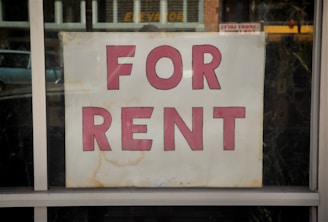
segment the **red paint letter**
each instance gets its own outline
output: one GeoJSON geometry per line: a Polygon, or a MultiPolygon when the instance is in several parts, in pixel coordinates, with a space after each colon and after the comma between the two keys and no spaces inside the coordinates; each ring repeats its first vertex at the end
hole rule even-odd
{"type": "Polygon", "coordinates": [[[110,90],[115,89],[119,89],[119,76],[122,75],[130,75],[131,73],[132,68],[132,64],[119,64],[118,62],[118,58],[121,57],[134,57],[135,51],[136,46],[106,46],[107,52],[107,89],[110,90]]]}
{"type": "Polygon", "coordinates": [[[210,89],[221,89],[221,87],[217,78],[215,71],[216,68],[220,65],[221,61],[221,54],[219,50],[215,47],[211,45],[195,45],[192,49],[192,66],[193,72],[192,85],[193,89],[203,89],[204,87],[204,77],[206,78],[210,89]],[[205,53],[208,53],[212,55],[212,61],[209,63],[205,64],[204,57],[205,53]]]}
{"type": "Polygon", "coordinates": [[[136,118],[150,118],[152,114],[153,110],[153,107],[142,107],[138,108],[136,107],[132,107],[130,108],[122,108],[122,114],[121,112],[122,118],[122,150],[135,150],[146,151],[151,149],[152,144],[152,140],[140,139],[133,139],[133,133],[146,133],[147,131],[147,126],[145,125],[134,125],[133,123],[133,119],[136,118]]]}
{"type": "Polygon", "coordinates": [[[183,136],[184,136],[192,150],[203,150],[203,134],[202,136],[203,128],[203,108],[197,107],[192,107],[192,131],[189,130],[185,123],[181,118],[175,108],[164,108],[164,150],[166,151],[175,150],[175,124],[179,128],[183,136]]]}
{"type": "Polygon", "coordinates": [[[147,57],[146,66],[146,72],[148,80],[153,87],[159,89],[164,90],[171,89],[177,86],[181,80],[182,76],[182,58],[178,50],[170,46],[159,46],[151,51],[147,57]],[[156,65],[158,61],[159,60],[164,57],[171,59],[172,63],[173,63],[174,69],[173,73],[171,77],[167,79],[159,78],[156,72],[156,65]]]}
{"type": "Polygon", "coordinates": [[[105,109],[97,107],[84,107],[83,106],[82,111],[83,137],[83,151],[94,151],[94,140],[96,139],[98,143],[99,147],[100,150],[105,151],[110,151],[111,149],[105,134],[106,132],[109,128],[111,124],[112,120],[111,114],[105,109]],[[95,125],[94,120],[95,115],[101,116],[103,119],[103,123],[99,125],[95,125]]]}
{"type": "Polygon", "coordinates": [[[213,117],[216,118],[223,118],[223,125],[224,129],[223,134],[224,146],[224,150],[234,150],[235,146],[234,142],[235,140],[235,118],[245,118],[245,107],[214,107],[213,113],[213,117]]]}

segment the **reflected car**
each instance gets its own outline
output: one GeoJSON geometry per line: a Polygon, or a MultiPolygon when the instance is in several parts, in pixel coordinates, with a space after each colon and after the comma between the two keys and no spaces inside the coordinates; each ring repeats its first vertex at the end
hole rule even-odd
{"type": "MultiPolygon", "coordinates": [[[[10,92],[14,92],[23,88],[31,90],[31,55],[30,51],[12,50],[0,50],[0,95],[7,94],[10,90],[10,92]]],[[[46,53],[46,62],[45,60],[46,70],[45,72],[46,76],[46,82],[52,84],[57,85],[63,82],[63,75],[62,68],[56,63],[53,55],[49,53],[46,53]]]]}

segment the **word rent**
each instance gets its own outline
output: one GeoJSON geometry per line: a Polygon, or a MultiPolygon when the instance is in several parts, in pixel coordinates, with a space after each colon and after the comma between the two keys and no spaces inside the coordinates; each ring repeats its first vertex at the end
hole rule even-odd
{"type": "MultiPolygon", "coordinates": [[[[183,75],[183,60],[181,54],[178,49],[168,45],[161,45],[151,50],[145,60],[145,74],[149,85],[157,90],[171,90],[178,86],[182,79],[183,75]],[[168,79],[160,77],[156,71],[156,65],[162,58],[169,59],[173,66],[173,72],[168,79]]],[[[192,151],[199,151],[203,150],[204,142],[203,128],[207,126],[204,123],[204,117],[205,113],[203,107],[190,107],[192,112],[190,117],[192,121],[191,127],[188,127],[184,120],[185,116],[181,116],[175,107],[164,107],[162,111],[163,121],[163,147],[164,151],[173,151],[176,149],[175,144],[175,130],[178,129],[181,133],[192,151]]],[[[144,106],[140,107],[120,107],[121,117],[121,139],[122,145],[121,149],[125,151],[150,151],[153,143],[153,139],[135,139],[133,134],[146,134],[148,129],[146,124],[140,123],[141,119],[151,119],[153,112],[156,107],[150,106],[144,106]],[[138,124],[134,123],[135,119],[140,119],[138,124]]],[[[220,90],[221,86],[217,77],[216,70],[219,66],[221,62],[221,53],[218,48],[212,45],[193,45],[191,57],[192,69],[192,90],[204,90],[204,82],[207,83],[210,90],[220,90]],[[210,62],[204,62],[205,54],[209,54],[212,58],[210,62]]],[[[101,107],[87,106],[82,108],[83,140],[83,151],[94,151],[96,141],[101,151],[111,151],[112,148],[106,134],[112,125],[113,119],[110,111],[101,107]],[[97,124],[95,122],[95,117],[100,117],[103,121],[97,124]]],[[[119,63],[120,58],[135,56],[136,49],[136,45],[106,45],[107,65],[107,90],[121,90],[120,79],[133,75],[132,71],[133,63],[119,63]]],[[[211,117],[214,121],[218,119],[223,120],[223,150],[235,150],[235,126],[237,118],[245,118],[246,114],[245,107],[241,106],[235,107],[213,107],[211,117]]]]}

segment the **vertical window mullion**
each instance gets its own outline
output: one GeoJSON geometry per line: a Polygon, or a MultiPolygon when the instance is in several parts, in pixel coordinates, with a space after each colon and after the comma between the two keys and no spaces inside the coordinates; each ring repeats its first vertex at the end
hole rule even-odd
{"type": "Polygon", "coordinates": [[[188,2],[187,0],[183,0],[183,22],[186,23],[187,22],[188,10],[187,11],[188,5],[187,6],[188,2]]]}
{"type": "Polygon", "coordinates": [[[324,4],[327,2],[318,0],[317,2],[323,3],[321,9],[323,13],[321,18],[322,24],[321,23],[322,31],[320,36],[321,42],[321,58],[317,59],[321,59],[320,82],[320,113],[319,120],[320,124],[319,133],[318,173],[318,187],[320,202],[318,209],[318,221],[328,221],[328,180],[327,176],[328,170],[328,125],[327,117],[328,109],[328,87],[327,89],[328,81],[328,62],[327,64],[328,56],[328,4],[324,4]]]}
{"type": "Polygon", "coordinates": [[[118,21],[118,5],[117,0],[113,0],[113,23],[117,23],[118,21]]]}
{"type": "Polygon", "coordinates": [[[2,0],[0,0],[0,22],[4,21],[3,20],[3,13],[2,0]]]}
{"type": "Polygon", "coordinates": [[[168,9],[168,5],[167,0],[160,0],[160,21],[162,24],[166,24],[167,22],[168,9]]]}
{"type": "Polygon", "coordinates": [[[98,23],[98,4],[97,0],[92,0],[92,24],[94,24],[98,23]]]}
{"type": "Polygon", "coordinates": [[[134,2],[133,15],[134,23],[140,23],[140,13],[141,5],[140,1],[142,0],[134,0],[134,2]]]}
{"type": "Polygon", "coordinates": [[[57,24],[61,24],[63,21],[63,7],[62,0],[55,0],[54,4],[55,16],[55,23],[57,24]]]}
{"type": "MultiPolygon", "coordinates": [[[[44,30],[43,7],[43,0],[29,0],[29,12],[30,30],[31,58],[32,66],[31,64],[32,74],[32,104],[33,126],[33,145],[34,191],[45,191],[48,189],[47,158],[47,148],[46,113],[45,66],[44,30]]],[[[47,221],[47,208],[43,207],[39,208],[37,206],[34,210],[34,221],[47,221]]]]}
{"type": "Polygon", "coordinates": [[[198,21],[199,23],[203,23],[204,22],[203,15],[204,17],[203,7],[204,9],[204,4],[203,0],[199,0],[198,5],[199,10],[198,11],[198,21]]]}
{"type": "Polygon", "coordinates": [[[43,222],[47,221],[47,207],[35,207],[34,210],[34,222],[43,222]]]}
{"type": "Polygon", "coordinates": [[[30,0],[29,3],[30,27],[31,54],[32,84],[32,101],[33,123],[33,138],[34,172],[34,188],[36,191],[47,190],[47,154],[46,119],[46,105],[45,82],[45,69],[44,34],[43,11],[43,7],[42,0],[30,0]]]}
{"type": "Polygon", "coordinates": [[[80,3],[80,21],[82,24],[86,24],[86,4],[85,0],[81,0],[80,3]]]}
{"type": "Polygon", "coordinates": [[[312,78],[311,107],[311,125],[310,130],[311,128],[310,135],[310,158],[309,187],[311,191],[316,191],[318,187],[318,136],[319,122],[320,86],[320,64],[321,40],[322,13],[321,11],[322,5],[319,0],[315,2],[314,30],[315,34],[313,44],[312,74],[312,78]]]}

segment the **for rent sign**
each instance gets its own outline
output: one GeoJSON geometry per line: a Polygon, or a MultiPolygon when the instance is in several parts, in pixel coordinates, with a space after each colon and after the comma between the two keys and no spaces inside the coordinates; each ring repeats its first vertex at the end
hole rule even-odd
{"type": "Polygon", "coordinates": [[[262,133],[265,44],[264,35],[259,33],[255,34],[185,33],[62,33],[64,52],[66,133],[66,187],[250,187],[258,187],[262,185],[262,133]]]}

